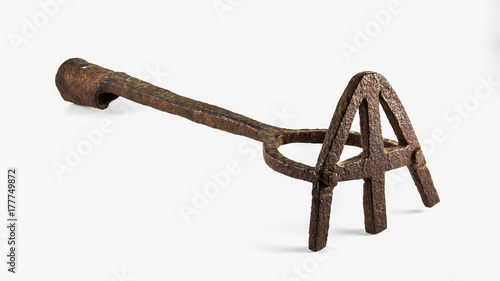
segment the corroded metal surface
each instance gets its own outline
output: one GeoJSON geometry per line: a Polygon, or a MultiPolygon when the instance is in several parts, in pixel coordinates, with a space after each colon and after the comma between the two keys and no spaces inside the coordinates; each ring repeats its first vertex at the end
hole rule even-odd
{"type": "Polygon", "coordinates": [[[73,103],[102,109],[119,96],[167,112],[181,116],[198,123],[263,142],[264,161],[273,169],[286,175],[313,183],[311,215],[309,235],[309,250],[318,251],[325,247],[327,241],[333,190],[338,182],[359,179],[364,179],[363,201],[365,220],[365,228],[368,233],[377,233],[387,228],[384,189],[385,171],[407,166],[416,185],[425,206],[431,207],[440,201],[435,189],[420,146],[409,119],[400,101],[386,79],[378,73],[368,72],[359,73],[351,79],[338,104],[328,129],[314,129],[294,130],[281,128],[265,124],[222,108],[183,97],[130,76],[122,72],[115,72],[90,63],[84,60],[75,58],[68,60],[61,65],[56,76],[56,85],[63,99],[73,103]],[[294,142],[323,144],[316,167],[312,167],[287,158],[278,151],[279,146],[294,142]],[[381,129],[379,105],[380,103],[395,132],[398,141],[383,138],[381,129]],[[362,148],[362,152],[357,156],[340,162],[340,156],[345,145],[350,145],[362,148]],[[359,111],[361,133],[350,131],[354,116],[359,111]]]}
{"type": "Polygon", "coordinates": [[[338,181],[364,179],[363,200],[365,223],[365,230],[369,233],[378,233],[387,228],[384,187],[385,177],[385,171],[407,166],[414,180],[425,206],[431,207],[439,202],[439,198],[428,169],[421,148],[408,117],[397,95],[384,77],[376,73],[364,72],[356,75],[351,80],[339,102],[324,140],[321,152],[316,167],[316,174],[330,173],[334,180],[324,183],[320,181],[314,182],[311,219],[309,249],[316,251],[325,247],[329,225],[329,216],[332,198],[332,190],[338,181]],[[358,109],[360,117],[360,139],[355,144],[363,149],[362,154],[339,163],[344,144],[349,144],[349,130],[358,109]],[[379,105],[380,103],[397,137],[397,142],[383,139],[382,135],[379,105]]]}

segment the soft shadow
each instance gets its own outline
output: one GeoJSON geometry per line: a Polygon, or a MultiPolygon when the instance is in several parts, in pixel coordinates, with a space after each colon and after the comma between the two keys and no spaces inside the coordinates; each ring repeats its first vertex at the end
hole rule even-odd
{"type": "Polygon", "coordinates": [[[423,209],[397,209],[395,211],[394,209],[391,213],[396,215],[400,215],[417,214],[423,213],[426,211],[423,209]]]}
{"type": "Polygon", "coordinates": [[[252,246],[253,249],[263,252],[270,253],[307,253],[311,252],[308,248],[307,246],[297,246],[277,245],[271,245],[260,244],[252,246]]]}
{"type": "Polygon", "coordinates": [[[338,235],[353,236],[357,236],[366,235],[366,233],[364,229],[360,228],[345,228],[337,227],[333,229],[333,231],[332,235],[338,235]]]}
{"type": "Polygon", "coordinates": [[[301,246],[292,246],[278,245],[274,245],[272,246],[267,246],[266,248],[271,252],[290,253],[309,253],[310,251],[307,247],[301,246]]]}
{"type": "Polygon", "coordinates": [[[73,104],[72,103],[68,103],[67,107],[65,109],[65,115],[71,117],[80,117],[87,116],[93,112],[95,112],[96,109],[95,109],[91,107],[73,104]]]}

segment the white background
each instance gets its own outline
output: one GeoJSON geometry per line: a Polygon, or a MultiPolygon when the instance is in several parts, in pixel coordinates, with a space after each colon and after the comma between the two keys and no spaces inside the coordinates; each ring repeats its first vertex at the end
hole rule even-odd
{"type": "MultiPolygon", "coordinates": [[[[318,280],[500,280],[498,269],[500,247],[498,161],[498,107],[500,103],[500,3],[496,1],[401,1],[396,11],[388,11],[388,1],[283,1],[76,1],[57,2],[41,1],[3,1],[0,7],[1,35],[0,157],[2,174],[11,166],[19,167],[18,207],[19,225],[18,275],[9,274],[3,261],[0,267],[0,280],[318,280]],[[396,90],[408,113],[425,152],[441,202],[431,209],[424,207],[406,168],[386,173],[388,229],[376,236],[364,233],[362,202],[362,181],[342,182],[335,189],[328,246],[318,256],[307,250],[311,184],[278,174],[265,165],[258,143],[118,98],[105,111],[73,105],[62,100],[53,81],[59,64],[72,57],[79,57],[111,69],[125,72],[185,96],[211,103],[268,123],[293,128],[326,128],[347,82],[355,73],[369,69],[383,74],[396,90]],[[111,126],[72,167],[58,178],[53,165],[67,165],[68,151],[90,143],[84,132],[96,132],[103,121],[111,126]],[[213,184],[223,188],[186,221],[179,208],[192,205],[198,192],[213,184]],[[224,178],[228,164],[237,166],[236,172],[224,178]],[[357,50],[348,57],[342,50],[348,44],[357,50]],[[490,89],[483,86],[480,79],[496,81],[490,89]],[[378,23],[375,15],[390,13],[390,17],[378,23]],[[225,180],[218,184],[210,174],[217,174],[225,180]],[[368,28],[368,39],[355,41],[368,28]]],[[[321,145],[296,145],[285,146],[280,150],[289,157],[314,166],[321,145]]],[[[7,255],[7,230],[3,225],[0,229],[0,261],[7,255]]],[[[6,220],[6,185],[4,181],[0,203],[2,221],[6,220]]]]}

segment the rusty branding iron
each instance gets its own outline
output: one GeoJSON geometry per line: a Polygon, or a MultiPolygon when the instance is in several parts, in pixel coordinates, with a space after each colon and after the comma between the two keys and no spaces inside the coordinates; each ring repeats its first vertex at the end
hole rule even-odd
{"type": "Polygon", "coordinates": [[[82,59],[74,58],[68,60],[61,65],[56,76],[56,85],[64,100],[77,104],[103,109],[118,96],[167,112],[181,116],[198,123],[263,142],[264,161],[274,170],[291,177],[312,182],[312,202],[309,235],[309,250],[318,251],[325,247],[327,240],[333,189],[339,182],[358,179],[364,179],[363,200],[365,223],[365,228],[368,233],[378,233],[387,228],[384,184],[386,171],[406,166],[409,170],[425,206],[430,207],[440,202],[421,148],[409,119],[398,97],[388,82],[382,75],[372,72],[361,72],[352,78],[339,101],[328,129],[306,129],[298,130],[281,128],[265,124],[221,108],[191,99],[183,97],[130,76],[122,72],[115,72],[90,63],[82,59]],[[279,146],[295,142],[310,143],[322,143],[322,148],[315,167],[296,162],[285,157],[278,151],[279,146]],[[380,103],[397,137],[397,141],[383,138],[382,133],[379,105],[380,103]],[[340,156],[345,145],[361,147],[362,151],[359,155],[340,162],[340,156]],[[358,110],[360,118],[360,132],[350,131],[353,120],[358,110]]]}

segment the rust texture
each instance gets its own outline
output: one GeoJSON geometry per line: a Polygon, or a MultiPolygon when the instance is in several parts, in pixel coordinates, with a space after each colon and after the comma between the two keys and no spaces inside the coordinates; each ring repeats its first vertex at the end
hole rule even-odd
{"type": "Polygon", "coordinates": [[[387,228],[384,187],[385,183],[385,171],[407,166],[425,206],[430,207],[440,202],[421,148],[409,119],[398,97],[388,82],[382,75],[372,72],[361,72],[352,78],[339,101],[328,129],[310,129],[296,130],[281,128],[265,124],[225,109],[181,96],[130,76],[122,72],[115,72],[90,63],[82,59],[74,58],[68,60],[61,65],[56,76],[56,85],[64,100],[77,104],[103,109],[119,96],[167,112],[181,116],[198,123],[263,142],[264,161],[273,169],[283,174],[313,183],[312,202],[309,235],[309,250],[318,251],[325,247],[327,242],[333,191],[338,182],[359,179],[363,179],[363,201],[366,232],[376,234],[387,228]],[[323,143],[322,148],[315,168],[284,157],[278,150],[279,146],[295,142],[308,143],[323,143]],[[383,138],[379,105],[380,103],[397,137],[397,141],[383,138]],[[361,147],[362,151],[359,155],[340,162],[340,156],[345,145],[361,147]],[[360,117],[360,132],[349,131],[357,111],[360,117]]]}

